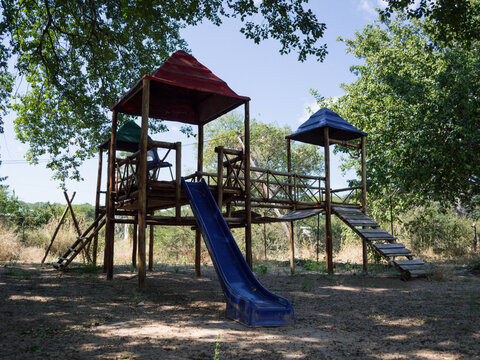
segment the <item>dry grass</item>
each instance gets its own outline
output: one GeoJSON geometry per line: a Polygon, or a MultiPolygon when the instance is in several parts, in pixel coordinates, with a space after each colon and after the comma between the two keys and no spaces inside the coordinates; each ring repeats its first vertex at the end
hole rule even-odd
{"type": "Polygon", "coordinates": [[[455,266],[451,264],[444,264],[440,265],[438,264],[434,264],[430,266],[430,272],[428,276],[428,278],[434,281],[448,281],[452,279],[456,274],[455,270],[455,266]]]}
{"type": "Polygon", "coordinates": [[[2,224],[0,224],[0,261],[7,261],[18,260],[20,256],[21,252],[21,244],[17,236],[10,230],[2,224]]]}

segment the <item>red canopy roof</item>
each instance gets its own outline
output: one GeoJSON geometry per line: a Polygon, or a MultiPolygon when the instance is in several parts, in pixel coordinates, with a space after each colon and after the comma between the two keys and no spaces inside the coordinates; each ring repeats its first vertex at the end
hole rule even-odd
{"type": "MultiPolygon", "coordinates": [[[[181,50],[176,52],[152,75],[144,75],[143,78],[150,79],[150,100],[149,117],[192,124],[206,123],[217,118],[251,99],[250,98],[237,95],[225,82],[216,76],[207,68],[196,60],[192,55],[181,50]]],[[[142,92],[142,82],[141,80],[126,93],[112,108],[122,113],[141,116],[142,92]]]]}

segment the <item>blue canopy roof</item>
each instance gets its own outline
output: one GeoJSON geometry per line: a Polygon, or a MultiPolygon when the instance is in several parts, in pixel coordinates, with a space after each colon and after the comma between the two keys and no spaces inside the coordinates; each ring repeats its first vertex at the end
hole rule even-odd
{"type": "Polygon", "coordinates": [[[287,136],[285,138],[311,144],[324,146],[324,128],[329,126],[329,138],[337,140],[344,141],[355,139],[368,134],[359,130],[342,118],[336,113],[327,108],[323,108],[315,113],[292,134],[287,136]]]}

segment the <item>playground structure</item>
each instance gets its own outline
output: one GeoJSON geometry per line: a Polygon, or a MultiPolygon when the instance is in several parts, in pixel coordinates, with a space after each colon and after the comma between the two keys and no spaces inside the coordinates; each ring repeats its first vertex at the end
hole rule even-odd
{"type": "Polygon", "coordinates": [[[245,262],[252,268],[252,225],[271,222],[288,222],[290,227],[290,267],[294,273],[294,247],[293,228],[295,220],[322,213],[326,218],[325,254],[327,271],[334,272],[331,219],[335,214],[362,239],[363,270],[367,271],[367,245],[397,268],[405,278],[426,273],[425,264],[420,260],[414,259],[414,255],[367,215],[367,199],[365,145],[367,136],[332,111],[324,108],[315,114],[294,133],[286,137],[287,172],[253,167],[250,161],[250,129],[249,98],[237,95],[228,85],[190,55],[178,50],[152,75],[144,75],[112,108],[112,129],[110,141],[100,146],[96,201],[96,220],[53,266],[64,270],[81,250],[92,242],[92,259],[96,263],[98,231],[105,225],[104,266],[109,280],[113,278],[114,228],[115,223],[134,224],[133,263],[138,258],[138,284],[142,290],[145,286],[147,264],[146,253],[146,227],[150,226],[149,258],[148,265],[151,270],[153,262],[153,226],[190,226],[195,228],[195,274],[200,277],[201,232],[200,215],[183,216],[181,208],[193,200],[186,193],[189,183],[203,180],[213,196],[226,224],[230,227],[243,227],[245,231],[245,262]],[[244,149],[214,148],[218,158],[216,173],[203,171],[204,125],[242,105],[244,106],[244,149]],[[196,126],[198,143],[197,172],[181,177],[181,142],[171,143],[151,140],[148,136],[148,118],[176,121],[196,126]],[[346,146],[360,151],[361,165],[361,181],[359,186],[332,190],[330,184],[330,145],[346,146]],[[291,141],[300,141],[324,147],[325,171],[324,175],[298,174],[291,171],[291,141]],[[138,136],[128,139],[117,126],[118,112],[142,117],[138,136]],[[108,152],[108,170],[105,208],[100,205],[104,150],[108,152]],[[158,180],[158,173],[162,167],[170,169],[171,165],[165,161],[173,153],[175,159],[170,181],[158,180]],[[276,218],[257,215],[254,211],[261,208],[288,211],[286,215],[276,218]],[[175,216],[162,216],[154,213],[164,209],[175,209],[175,216]],[[117,158],[117,151],[125,151],[133,153],[124,159],[117,158]],[[160,160],[156,149],[162,149],[166,154],[160,160]],[[152,161],[146,160],[149,152],[153,157],[152,161]],[[182,188],[182,177],[187,185],[182,188]]]}

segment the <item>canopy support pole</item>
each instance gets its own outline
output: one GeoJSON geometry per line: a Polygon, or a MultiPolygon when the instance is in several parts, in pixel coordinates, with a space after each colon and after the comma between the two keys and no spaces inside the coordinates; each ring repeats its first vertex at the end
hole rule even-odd
{"type": "MultiPolygon", "coordinates": [[[[361,173],[362,195],[362,206],[361,210],[366,216],[367,212],[366,204],[367,202],[367,196],[366,173],[366,136],[362,134],[361,141],[361,173]]],[[[362,239],[362,249],[363,267],[363,271],[366,272],[368,271],[368,261],[367,244],[365,239],[362,239]]]]}
{"type": "MultiPolygon", "coordinates": [[[[290,259],[290,269],[292,276],[295,272],[295,260],[294,237],[294,225],[293,221],[290,221],[289,232],[290,259]]],[[[287,145],[287,171],[290,175],[292,169],[291,168],[291,143],[290,139],[286,139],[287,145]]],[[[289,175],[288,182],[289,183],[288,190],[290,199],[292,199],[292,180],[289,175]]],[[[292,210],[296,210],[293,207],[292,210]]]]}
{"type": "MultiPolygon", "coordinates": [[[[100,149],[99,152],[98,173],[97,174],[97,186],[95,206],[95,219],[97,219],[100,214],[100,206],[101,184],[102,177],[103,159],[103,149],[100,149]]],[[[95,233],[93,240],[92,251],[92,260],[95,267],[97,263],[98,241],[98,233],[95,233]]]]}
{"type": "Polygon", "coordinates": [[[138,174],[139,189],[138,202],[138,286],[140,290],[145,290],[146,270],[146,224],[147,202],[147,154],[148,132],[149,105],[150,95],[150,80],[145,78],[142,81],[143,92],[142,90],[142,119],[141,128],[140,151],[138,174]]]}
{"type": "Polygon", "coordinates": [[[325,244],[326,266],[329,273],[333,273],[333,247],[332,240],[331,217],[331,207],[330,170],[329,131],[329,127],[324,127],[324,131],[325,171],[325,193],[326,197],[325,202],[325,244]]]}
{"type": "Polygon", "coordinates": [[[251,175],[250,170],[250,119],[249,102],[245,102],[245,107],[244,132],[245,140],[244,138],[245,152],[245,174],[244,178],[245,184],[245,210],[246,214],[245,235],[245,255],[246,261],[250,268],[252,268],[252,225],[251,202],[251,183],[250,179],[251,175]]]}
{"type": "MultiPolygon", "coordinates": [[[[200,229],[197,228],[195,231],[195,276],[200,278],[201,274],[201,268],[200,264],[201,260],[201,243],[202,237],[200,229]]],[[[203,170],[203,159],[204,137],[204,125],[199,123],[198,128],[198,139],[197,168],[197,172],[201,173],[203,170]]],[[[196,181],[199,181],[203,177],[199,174],[196,181]]]]}

